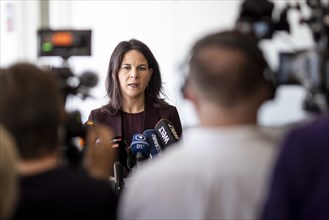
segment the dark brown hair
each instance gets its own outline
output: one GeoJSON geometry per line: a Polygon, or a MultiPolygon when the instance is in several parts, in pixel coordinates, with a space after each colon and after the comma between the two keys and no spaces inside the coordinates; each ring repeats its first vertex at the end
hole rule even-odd
{"type": "Polygon", "coordinates": [[[153,70],[153,71],[148,87],[145,92],[145,97],[146,101],[156,106],[166,105],[167,103],[159,96],[164,94],[162,87],[162,83],[160,70],[159,65],[153,54],[146,44],[136,39],[132,39],[128,41],[123,41],[118,44],[114,50],[111,56],[108,69],[106,83],[107,96],[109,97],[109,104],[106,106],[109,113],[112,115],[116,114],[122,107],[122,96],[119,85],[118,77],[118,73],[124,57],[125,53],[131,50],[136,50],[142,53],[147,61],[149,68],[153,70]]]}
{"type": "Polygon", "coordinates": [[[55,152],[58,148],[58,132],[60,121],[61,110],[65,111],[60,96],[59,91],[54,78],[51,74],[40,69],[34,65],[26,63],[21,63],[10,66],[8,69],[1,69],[0,76],[1,92],[0,121],[8,130],[13,136],[16,142],[21,158],[26,159],[38,158],[50,153],[55,152]]]}
{"type": "Polygon", "coordinates": [[[239,31],[225,31],[206,36],[195,43],[191,52],[191,58],[189,64],[190,71],[189,76],[202,91],[206,97],[216,100],[225,105],[231,105],[242,99],[247,98],[256,92],[260,85],[268,85],[268,83],[264,77],[264,72],[267,67],[267,64],[261,51],[258,46],[258,39],[251,35],[238,32],[239,31]],[[207,62],[198,59],[198,52],[208,48],[214,48],[235,50],[244,53],[243,60],[232,60],[232,63],[227,65],[228,68],[224,69],[210,70],[207,62]]]}

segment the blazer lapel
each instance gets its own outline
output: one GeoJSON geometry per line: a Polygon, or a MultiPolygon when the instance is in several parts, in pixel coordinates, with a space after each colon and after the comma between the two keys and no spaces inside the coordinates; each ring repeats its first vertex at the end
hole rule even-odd
{"type": "Polygon", "coordinates": [[[108,124],[112,127],[114,131],[114,135],[116,136],[120,136],[124,135],[122,133],[122,116],[121,109],[116,115],[108,117],[107,125],[108,124]]]}

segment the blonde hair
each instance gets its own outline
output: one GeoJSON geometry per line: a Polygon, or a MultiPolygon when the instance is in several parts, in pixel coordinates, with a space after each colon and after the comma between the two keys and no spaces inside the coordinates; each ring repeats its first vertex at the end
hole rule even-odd
{"type": "Polygon", "coordinates": [[[17,193],[18,186],[17,185],[17,178],[18,176],[16,168],[17,158],[17,152],[15,144],[13,139],[4,127],[0,123],[0,219],[9,219],[14,209],[17,193]]]}

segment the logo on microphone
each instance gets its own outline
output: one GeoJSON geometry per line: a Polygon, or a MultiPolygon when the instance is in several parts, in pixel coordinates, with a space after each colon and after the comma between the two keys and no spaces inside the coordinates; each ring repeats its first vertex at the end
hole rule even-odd
{"type": "Polygon", "coordinates": [[[151,134],[152,139],[156,149],[158,152],[161,152],[161,148],[159,143],[158,140],[157,136],[155,134],[151,134]]]}
{"type": "Polygon", "coordinates": [[[174,126],[169,123],[168,122],[168,127],[169,127],[176,140],[179,140],[179,137],[174,127],[174,126]]]}
{"type": "Polygon", "coordinates": [[[168,135],[164,127],[159,128],[158,130],[160,133],[166,145],[168,143],[169,139],[168,135]]]}
{"type": "Polygon", "coordinates": [[[143,149],[144,145],[142,144],[136,144],[136,149],[143,149]]]}
{"type": "Polygon", "coordinates": [[[142,140],[146,141],[146,140],[145,136],[141,134],[137,134],[135,137],[136,140],[142,140]]]}

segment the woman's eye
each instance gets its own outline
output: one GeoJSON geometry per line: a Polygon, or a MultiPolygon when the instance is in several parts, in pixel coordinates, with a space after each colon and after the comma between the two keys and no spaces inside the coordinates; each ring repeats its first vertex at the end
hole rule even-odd
{"type": "Polygon", "coordinates": [[[141,67],[139,68],[141,71],[145,71],[146,69],[146,67],[141,67]]]}
{"type": "Polygon", "coordinates": [[[130,70],[132,68],[128,66],[124,66],[123,69],[128,70],[130,70]]]}

